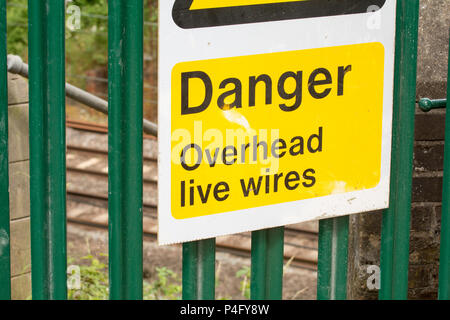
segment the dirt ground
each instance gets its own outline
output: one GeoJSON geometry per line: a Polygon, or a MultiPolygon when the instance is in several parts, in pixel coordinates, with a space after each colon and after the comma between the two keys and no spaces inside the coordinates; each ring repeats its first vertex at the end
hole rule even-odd
{"type": "MultiPolygon", "coordinates": [[[[246,267],[250,267],[250,259],[246,257],[241,257],[228,253],[218,251],[216,254],[216,277],[218,277],[216,288],[216,299],[246,299],[240,288],[244,277],[238,278],[236,273],[246,267]]],[[[108,252],[108,236],[106,231],[77,225],[69,224],[67,232],[68,234],[68,256],[75,259],[75,263],[82,263],[79,258],[88,254],[89,252],[104,262],[107,263],[107,258],[101,255],[108,252]]],[[[152,282],[156,277],[156,267],[165,267],[175,272],[181,278],[181,245],[160,246],[152,239],[144,239],[144,277],[146,281],[152,282]]],[[[283,299],[315,299],[316,293],[316,272],[314,271],[288,265],[284,270],[283,287],[283,299]]]]}

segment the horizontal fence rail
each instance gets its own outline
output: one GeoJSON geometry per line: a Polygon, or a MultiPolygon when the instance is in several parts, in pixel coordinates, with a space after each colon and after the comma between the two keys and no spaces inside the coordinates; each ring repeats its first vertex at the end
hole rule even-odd
{"type": "Polygon", "coordinates": [[[433,100],[428,98],[423,98],[419,100],[419,107],[420,107],[422,111],[427,112],[433,110],[433,109],[446,108],[447,100],[448,99],[437,99],[433,100]]]}
{"type": "MultiPolygon", "coordinates": [[[[71,83],[66,83],[66,96],[87,106],[95,110],[107,115],[108,113],[108,102],[92,94],[70,84],[71,83]]],[[[20,75],[27,78],[29,77],[28,66],[26,63],[24,63],[20,57],[15,55],[8,55],[7,59],[8,71],[9,72],[20,75]]],[[[157,125],[154,123],[146,119],[143,119],[143,131],[148,134],[155,136],[157,136],[157,125]]]]}

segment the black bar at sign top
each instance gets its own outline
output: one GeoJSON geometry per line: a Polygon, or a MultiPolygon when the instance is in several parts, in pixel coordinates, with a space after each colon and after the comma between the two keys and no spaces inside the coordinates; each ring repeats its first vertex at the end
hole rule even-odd
{"type": "Polygon", "coordinates": [[[229,7],[208,9],[190,10],[191,5],[194,0],[176,0],[173,9],[172,14],[174,22],[180,27],[185,29],[250,23],[307,18],[354,14],[372,12],[381,8],[387,0],[312,0],[267,4],[229,7]]]}

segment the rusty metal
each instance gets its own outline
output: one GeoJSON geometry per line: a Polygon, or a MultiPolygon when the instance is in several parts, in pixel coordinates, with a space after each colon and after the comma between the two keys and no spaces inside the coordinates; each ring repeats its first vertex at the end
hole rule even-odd
{"type": "MultiPolygon", "coordinates": [[[[97,124],[91,122],[87,122],[76,120],[71,120],[67,119],[66,122],[66,127],[97,133],[108,133],[108,127],[107,125],[103,125],[97,124]]],[[[153,136],[148,134],[143,134],[144,139],[147,139],[156,140],[156,137],[153,136]]]]}

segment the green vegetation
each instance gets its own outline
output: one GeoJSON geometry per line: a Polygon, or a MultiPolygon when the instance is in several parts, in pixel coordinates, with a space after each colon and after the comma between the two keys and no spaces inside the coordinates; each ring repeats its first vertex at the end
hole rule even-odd
{"type": "MultiPolygon", "coordinates": [[[[82,263],[76,266],[80,273],[79,276],[80,283],[78,288],[74,286],[68,288],[68,300],[105,300],[109,298],[108,287],[107,265],[103,263],[96,257],[90,253],[80,259],[82,263]]],[[[144,281],[143,300],[177,300],[181,299],[181,280],[175,272],[167,268],[164,267],[160,268],[156,268],[156,278],[153,282],[144,281]]],[[[73,277],[76,277],[76,271],[72,271],[72,273],[68,275],[68,279],[71,284],[75,284],[73,277]]],[[[72,258],[68,258],[68,266],[73,265],[76,261],[72,258]]],[[[107,254],[101,254],[103,257],[107,254]]]]}
{"type": "Polygon", "coordinates": [[[14,1],[7,1],[7,43],[8,53],[23,56],[21,57],[26,58],[27,54],[28,33],[28,25],[27,0],[16,0],[14,1]]]}
{"type": "MultiPolygon", "coordinates": [[[[88,255],[82,257],[76,261],[72,258],[68,259],[69,270],[73,270],[68,276],[68,285],[69,283],[68,296],[68,300],[105,300],[109,298],[108,287],[108,280],[107,265],[99,260],[101,259],[91,254],[90,249],[88,249],[88,255]],[[79,287],[73,286],[76,282],[76,271],[79,271],[79,287]],[[74,264],[78,268],[70,269],[74,264]]],[[[163,267],[159,268],[155,267],[156,274],[153,280],[144,280],[143,289],[143,296],[144,300],[180,300],[182,294],[181,277],[169,268],[163,267]]],[[[240,279],[241,293],[244,298],[250,299],[250,266],[243,266],[236,274],[236,278],[240,279]]],[[[220,270],[220,263],[216,273],[216,286],[219,286],[220,270]]],[[[233,298],[228,295],[216,298],[220,300],[228,300],[233,298]]],[[[106,254],[100,254],[100,256],[106,257],[106,254]]]]}
{"type": "MultiPolygon", "coordinates": [[[[80,30],[71,30],[66,27],[66,73],[68,80],[75,85],[85,87],[84,77],[86,72],[93,69],[107,69],[108,11],[107,0],[73,0],[67,2],[67,6],[74,5],[78,6],[81,11],[80,30]]],[[[27,62],[28,24],[28,0],[15,0],[7,2],[7,17],[8,35],[7,39],[8,53],[19,55],[27,62]]],[[[156,40],[157,4],[157,0],[144,0],[144,21],[145,19],[144,34],[145,44],[144,52],[148,52],[154,44],[147,40],[152,39],[156,40]]],[[[66,12],[66,21],[70,18],[71,14],[66,12]]]]}
{"type": "MultiPolygon", "coordinates": [[[[81,280],[80,285],[80,289],[75,288],[71,289],[69,286],[68,293],[68,300],[105,300],[109,298],[108,287],[108,278],[106,270],[107,266],[90,253],[80,259],[88,263],[79,266],[80,273],[79,278],[81,280]]],[[[73,264],[75,259],[69,257],[68,262],[69,266],[73,264]]],[[[69,282],[71,276],[74,276],[74,272],[68,276],[69,282]]]]}
{"type": "Polygon", "coordinates": [[[180,300],[182,291],[181,284],[181,280],[176,273],[169,269],[164,267],[160,268],[156,268],[157,275],[157,279],[151,283],[145,282],[144,280],[144,300],[180,300]]]}
{"type": "Polygon", "coordinates": [[[251,270],[249,266],[245,266],[238,271],[237,270],[236,277],[241,279],[240,286],[241,293],[244,298],[250,299],[250,276],[251,270]]]}
{"type": "Polygon", "coordinates": [[[73,75],[82,75],[88,70],[95,68],[107,69],[107,42],[108,38],[107,7],[107,0],[74,0],[71,4],[76,5],[80,7],[81,13],[80,29],[72,31],[66,27],[66,72],[70,82],[76,85],[80,85],[84,87],[83,78],[72,78],[73,75]]]}

